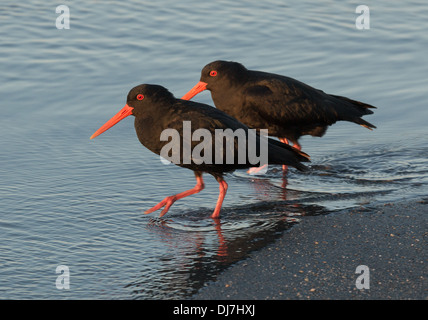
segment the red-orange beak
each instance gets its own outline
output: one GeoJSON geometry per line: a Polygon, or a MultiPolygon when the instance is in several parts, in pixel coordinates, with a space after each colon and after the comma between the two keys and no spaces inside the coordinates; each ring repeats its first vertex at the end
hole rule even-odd
{"type": "Polygon", "coordinates": [[[126,104],[121,110],[108,121],[93,134],[90,138],[91,139],[92,139],[101,134],[128,116],[132,114],[132,110],[134,109],[126,104]]]}
{"type": "Polygon", "coordinates": [[[187,100],[189,100],[196,95],[201,92],[207,89],[207,83],[200,81],[187,93],[180,99],[187,100]]]}

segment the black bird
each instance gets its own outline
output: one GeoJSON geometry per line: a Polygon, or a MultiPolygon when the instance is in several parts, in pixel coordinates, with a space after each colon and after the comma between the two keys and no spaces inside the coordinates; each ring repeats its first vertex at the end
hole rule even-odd
{"type": "Polygon", "coordinates": [[[304,135],[310,135],[320,137],[324,135],[328,127],[338,121],[350,121],[372,130],[375,126],[360,117],[374,112],[370,109],[377,107],[341,96],[328,94],[292,78],[271,73],[249,70],[239,63],[226,61],[214,61],[202,68],[200,80],[182,99],[188,100],[203,90],[209,90],[216,108],[225,112],[251,128],[260,129],[267,129],[270,136],[278,137],[284,143],[292,142],[294,147],[300,150],[299,138],[304,135]]]}
{"type": "MultiPolygon", "coordinates": [[[[179,141],[172,145],[167,155],[172,159],[174,155],[177,156],[173,162],[177,165],[194,171],[197,182],[194,188],[166,198],[158,204],[144,213],[150,213],[164,207],[160,215],[164,215],[175,201],[185,197],[199,192],[204,188],[203,173],[208,173],[214,176],[220,185],[220,194],[212,218],[219,218],[221,208],[228,186],[223,177],[223,173],[253,166],[259,166],[263,163],[253,164],[249,155],[251,147],[246,148],[244,158],[239,158],[239,149],[243,147],[239,143],[239,139],[232,138],[231,147],[234,151],[232,161],[228,161],[227,148],[217,148],[215,143],[209,143],[216,140],[216,133],[220,130],[232,129],[235,133],[239,130],[245,133],[245,138],[250,139],[252,130],[240,122],[223,112],[208,105],[175,98],[166,88],[158,85],[143,84],[130,89],[125,107],[121,110],[91,136],[91,139],[102,133],[129,115],[135,115],[135,129],[140,142],[151,151],[165,158],[164,148],[173,142],[173,134],[170,141],[161,136],[169,129],[173,129],[179,137],[179,141]],[[196,148],[201,151],[201,142],[193,140],[193,134],[202,133],[199,129],[205,129],[203,145],[208,147],[201,152],[194,152],[196,148]],[[220,161],[201,161],[201,158],[210,153],[220,161]],[[190,123],[191,140],[185,131],[190,123]],[[191,150],[185,150],[185,144],[190,146],[191,150]],[[186,154],[191,155],[188,160],[186,154]]],[[[309,156],[305,153],[272,139],[266,138],[254,133],[257,146],[255,152],[260,152],[262,138],[267,143],[268,163],[290,165],[302,171],[308,168],[300,162],[309,161],[309,156]]]]}

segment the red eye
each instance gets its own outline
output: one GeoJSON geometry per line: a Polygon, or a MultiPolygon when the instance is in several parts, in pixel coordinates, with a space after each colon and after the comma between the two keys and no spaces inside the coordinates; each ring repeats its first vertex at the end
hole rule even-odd
{"type": "Polygon", "coordinates": [[[136,98],[138,99],[136,100],[143,100],[144,99],[144,95],[140,94],[138,94],[136,98]]]}
{"type": "Polygon", "coordinates": [[[217,71],[213,70],[210,72],[210,76],[215,77],[217,75],[217,71]]]}

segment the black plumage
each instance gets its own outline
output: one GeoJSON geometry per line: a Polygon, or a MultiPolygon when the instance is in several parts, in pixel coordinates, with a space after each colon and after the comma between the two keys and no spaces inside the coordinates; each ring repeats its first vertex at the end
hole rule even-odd
{"type": "MultiPolygon", "coordinates": [[[[163,155],[162,151],[174,138],[162,139],[162,134],[169,129],[174,129],[179,137],[179,148],[172,149],[168,156],[173,158],[175,149],[176,157],[174,163],[179,166],[194,170],[197,182],[194,188],[176,195],[168,197],[145,213],[150,213],[165,206],[160,216],[164,215],[176,200],[201,191],[204,187],[202,173],[208,173],[214,176],[220,184],[220,195],[212,218],[218,218],[220,214],[220,209],[227,189],[227,185],[223,178],[223,174],[238,169],[254,166],[263,165],[263,163],[253,163],[247,152],[243,161],[238,157],[241,145],[233,136],[230,144],[233,151],[232,161],[228,161],[226,149],[218,149],[215,144],[216,130],[227,130],[244,132],[246,139],[253,133],[247,126],[222,111],[207,105],[186,100],[176,99],[164,86],[144,84],[133,88],[129,93],[125,107],[104,125],[94,133],[91,139],[105,131],[130,114],[135,116],[135,128],[139,141],[147,148],[156,154],[163,155]],[[222,160],[220,164],[214,158],[210,161],[202,161],[198,154],[203,156],[206,154],[193,152],[195,148],[200,147],[202,142],[203,150],[211,152],[212,156],[222,160]],[[193,135],[199,129],[204,129],[209,139],[194,140],[193,135]],[[188,153],[193,156],[187,159],[185,152],[185,143],[191,147],[188,153]],[[188,132],[191,136],[186,133],[186,125],[190,125],[188,132]]],[[[308,155],[296,149],[272,139],[267,138],[268,154],[268,163],[290,165],[300,170],[307,170],[301,162],[309,161],[308,155]]],[[[257,134],[254,134],[256,153],[260,155],[260,139],[264,139],[257,134]]],[[[246,151],[249,152],[251,146],[247,145],[246,151]]]]}
{"type": "Polygon", "coordinates": [[[205,66],[201,72],[200,82],[183,97],[183,99],[190,99],[195,95],[206,89],[210,91],[216,108],[223,111],[252,128],[263,129],[268,129],[269,135],[277,137],[282,140],[287,139],[300,149],[299,138],[304,135],[310,135],[320,137],[324,135],[328,127],[338,121],[350,121],[370,129],[377,127],[361,118],[365,115],[372,114],[374,106],[340,96],[328,94],[292,78],[271,73],[249,70],[239,63],[226,61],[215,61],[205,66]]]}

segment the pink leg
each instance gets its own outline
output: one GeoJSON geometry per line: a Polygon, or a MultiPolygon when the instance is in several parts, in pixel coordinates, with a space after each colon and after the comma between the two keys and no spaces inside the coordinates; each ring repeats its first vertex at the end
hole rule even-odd
{"type": "MultiPolygon", "coordinates": [[[[297,150],[301,151],[301,145],[298,143],[294,143],[292,147],[296,148],[297,150]]],[[[280,141],[286,144],[290,145],[289,141],[287,140],[289,139],[283,138],[279,138],[280,141]]],[[[282,166],[283,170],[284,171],[285,171],[289,168],[285,165],[282,166]]]]}
{"type": "Polygon", "coordinates": [[[220,192],[218,200],[214,211],[211,217],[212,218],[216,218],[216,219],[220,217],[220,212],[224,198],[226,194],[228,187],[227,183],[220,177],[221,178],[217,178],[217,180],[219,183],[219,188],[220,192]]]}
{"type": "Polygon", "coordinates": [[[194,188],[191,189],[172,196],[167,197],[158,204],[150,209],[146,210],[144,214],[148,214],[153,212],[165,206],[165,207],[161,212],[160,217],[161,217],[166,214],[174,202],[185,197],[195,194],[203,190],[205,186],[203,181],[202,174],[200,173],[195,173],[197,183],[194,188]]]}
{"type": "MultiPolygon", "coordinates": [[[[301,146],[300,144],[296,142],[297,143],[293,144],[293,147],[299,150],[299,151],[301,150],[301,146]]],[[[288,140],[289,139],[283,138],[279,138],[280,141],[286,144],[290,144],[288,140]]]]}
{"type": "Polygon", "coordinates": [[[288,139],[284,138],[279,138],[280,141],[286,144],[289,144],[288,139]]]}
{"type": "Polygon", "coordinates": [[[301,151],[302,148],[300,144],[297,143],[293,145],[293,147],[300,151],[301,151]]]}
{"type": "MultiPolygon", "coordinates": [[[[289,144],[289,143],[288,139],[284,138],[279,138],[280,141],[285,144],[289,144]]],[[[283,172],[286,172],[288,170],[288,166],[286,165],[282,165],[283,172]]]]}

